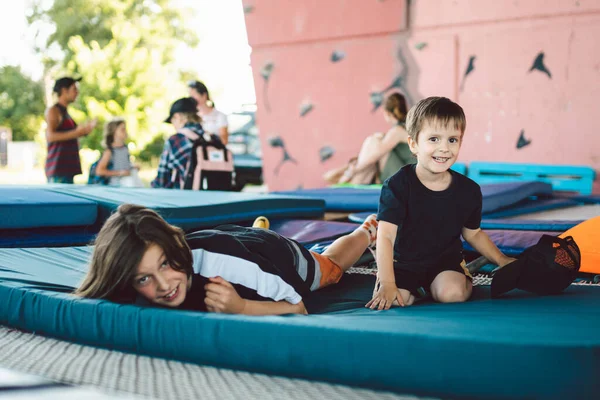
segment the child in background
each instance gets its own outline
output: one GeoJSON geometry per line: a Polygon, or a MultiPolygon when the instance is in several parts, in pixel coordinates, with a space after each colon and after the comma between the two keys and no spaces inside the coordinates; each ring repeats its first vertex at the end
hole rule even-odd
{"type": "MultiPolygon", "coordinates": [[[[104,298],[114,301],[128,303],[143,301],[166,307],[225,313],[256,315],[270,315],[307,312],[301,297],[312,291],[338,282],[342,276],[376,240],[376,215],[371,215],[363,225],[350,234],[339,238],[321,255],[309,251],[300,244],[266,229],[226,225],[185,235],[181,229],[169,224],[155,212],[142,206],[123,204],[105,223],[97,237],[90,267],[87,275],[75,294],[89,298],[104,298]]],[[[264,216],[256,220],[265,227],[264,216]]]]}
{"type": "Polygon", "coordinates": [[[482,196],[480,186],[470,179],[449,169],[457,159],[466,126],[466,118],[461,107],[447,98],[431,97],[421,101],[408,112],[407,119],[408,143],[412,152],[417,157],[417,163],[405,166],[384,183],[381,194],[378,215],[379,222],[376,257],[378,266],[378,278],[372,300],[365,305],[372,309],[389,309],[391,305],[410,306],[417,298],[429,293],[438,302],[463,302],[469,299],[472,291],[472,277],[466,268],[462,253],[461,235],[475,249],[493,263],[502,267],[514,260],[504,255],[480,228],[482,204],[482,196]]]}
{"type": "Polygon", "coordinates": [[[125,120],[121,118],[115,118],[105,124],[104,131],[104,145],[105,149],[97,165],[95,172],[96,176],[101,176],[109,178],[108,184],[112,186],[137,187],[144,186],[137,176],[137,168],[132,165],[129,152],[126,143],[128,137],[125,120]]]}

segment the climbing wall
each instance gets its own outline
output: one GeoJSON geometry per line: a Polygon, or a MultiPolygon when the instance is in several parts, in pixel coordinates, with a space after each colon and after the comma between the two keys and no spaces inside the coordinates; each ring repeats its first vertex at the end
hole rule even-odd
{"type": "Polygon", "coordinates": [[[309,0],[289,2],[270,0],[243,0],[249,42],[252,48],[252,60],[258,108],[257,118],[264,155],[264,178],[270,190],[324,187],[323,173],[356,155],[365,136],[388,129],[381,110],[385,97],[396,90],[404,94],[410,106],[422,98],[433,95],[447,96],[461,104],[467,115],[467,131],[459,161],[466,162],[478,160],[590,165],[600,170],[600,136],[593,131],[597,107],[595,100],[600,94],[600,9],[600,0],[585,1],[405,0],[309,0]]]}

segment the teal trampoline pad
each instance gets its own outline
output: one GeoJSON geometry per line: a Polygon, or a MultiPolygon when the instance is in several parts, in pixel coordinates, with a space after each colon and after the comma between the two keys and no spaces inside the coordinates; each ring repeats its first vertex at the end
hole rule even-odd
{"type": "Polygon", "coordinates": [[[600,355],[600,287],[572,286],[561,295],[540,297],[517,291],[495,300],[489,300],[489,287],[476,287],[472,301],[462,304],[439,304],[427,302],[411,307],[378,312],[363,308],[372,291],[374,278],[368,275],[346,274],[339,284],[315,293],[305,299],[311,315],[255,317],[225,315],[116,304],[100,300],[83,300],[66,293],[83,278],[91,251],[90,247],[55,249],[0,249],[0,324],[90,345],[200,364],[317,380],[445,398],[593,398],[599,389],[600,355]]]}

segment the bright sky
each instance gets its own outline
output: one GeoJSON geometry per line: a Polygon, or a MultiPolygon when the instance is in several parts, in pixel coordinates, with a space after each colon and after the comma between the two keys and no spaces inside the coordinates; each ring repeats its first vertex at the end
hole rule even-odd
{"type": "MultiPolygon", "coordinates": [[[[218,108],[227,113],[240,108],[242,104],[251,104],[256,102],[250,62],[250,48],[247,42],[242,4],[242,0],[172,0],[176,4],[182,4],[196,9],[196,15],[190,26],[196,30],[200,43],[196,49],[178,49],[177,57],[184,69],[196,69],[199,78],[207,85],[218,108]]],[[[23,71],[37,80],[42,76],[42,68],[39,57],[32,50],[34,38],[25,17],[30,1],[0,0],[0,65],[20,65],[23,71]]]]}

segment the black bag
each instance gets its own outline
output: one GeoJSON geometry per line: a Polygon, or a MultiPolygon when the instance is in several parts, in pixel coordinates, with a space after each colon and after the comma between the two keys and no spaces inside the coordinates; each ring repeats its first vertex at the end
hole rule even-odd
{"type": "Polygon", "coordinates": [[[496,270],[493,274],[491,293],[492,297],[497,297],[515,288],[543,295],[559,293],[568,287],[575,279],[581,265],[581,256],[579,248],[571,235],[564,238],[544,234],[536,244],[526,249],[516,261],[496,270]]]}

